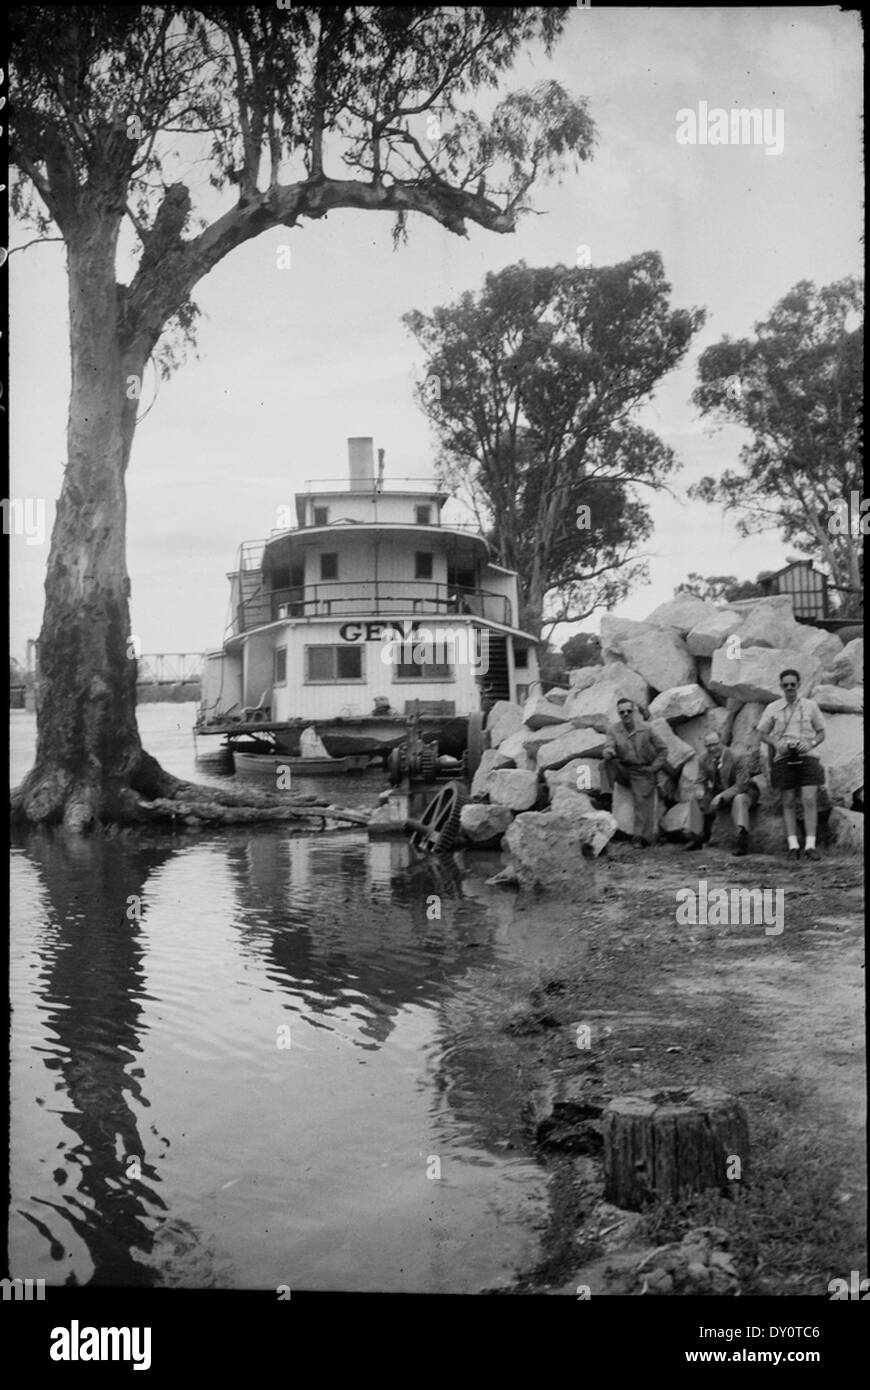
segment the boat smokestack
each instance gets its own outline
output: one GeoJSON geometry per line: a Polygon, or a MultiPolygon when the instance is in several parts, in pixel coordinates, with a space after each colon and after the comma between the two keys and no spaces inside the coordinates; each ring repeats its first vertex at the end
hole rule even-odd
{"type": "Polygon", "coordinates": [[[348,444],[350,491],[370,491],[374,484],[374,450],[372,437],[348,437],[348,444]]]}

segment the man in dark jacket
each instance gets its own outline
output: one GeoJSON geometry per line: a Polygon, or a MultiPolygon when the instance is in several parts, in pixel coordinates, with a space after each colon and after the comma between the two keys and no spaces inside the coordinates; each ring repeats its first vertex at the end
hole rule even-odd
{"type": "Polygon", "coordinates": [[[712,732],[705,736],[705,752],[700,759],[695,798],[690,802],[689,827],[692,837],[687,848],[696,851],[710,839],[717,812],[729,809],[737,834],[735,854],[739,856],[748,853],[750,812],[757,805],[760,794],[758,786],[751,778],[758,761],[758,752],[741,755],[723,745],[718,733],[712,732]]]}
{"type": "Polygon", "coordinates": [[[667,746],[650,725],[636,716],[634,703],[628,698],[618,700],[617,709],[619,722],[610,727],[603,752],[602,789],[612,791],[614,781],[630,788],[634,809],[634,845],[649,846],[655,837],[654,816],[657,772],[665,766],[667,758],[667,746]]]}

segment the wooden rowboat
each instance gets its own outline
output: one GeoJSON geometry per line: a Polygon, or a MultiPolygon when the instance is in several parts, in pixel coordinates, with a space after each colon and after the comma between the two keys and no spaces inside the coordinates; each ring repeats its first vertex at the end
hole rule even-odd
{"type": "Polygon", "coordinates": [[[285,754],[263,753],[245,753],[233,750],[233,759],[236,772],[244,775],[267,776],[274,780],[282,768],[289,769],[292,776],[317,776],[341,774],[365,770],[370,760],[367,754],[339,758],[321,757],[304,757],[285,754]]]}

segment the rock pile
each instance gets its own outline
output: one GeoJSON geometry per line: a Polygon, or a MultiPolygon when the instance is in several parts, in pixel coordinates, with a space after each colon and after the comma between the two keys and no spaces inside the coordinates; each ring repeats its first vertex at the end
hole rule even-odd
{"type": "MultiPolygon", "coordinates": [[[[581,877],[585,894],[594,891],[594,859],[617,832],[633,833],[633,809],[628,793],[616,787],[611,811],[597,809],[592,800],[601,787],[601,760],[607,727],[615,721],[618,698],[631,698],[666,741],[676,800],[672,806],[659,799],[659,823],[662,834],[683,833],[705,734],[714,730],[736,750],[745,751],[765,705],[780,696],[779,673],[789,666],[801,672],[801,693],[817,700],[826,722],[826,740],[817,751],[827,775],[828,840],[839,852],[855,854],[863,851],[863,784],[863,638],[843,643],[837,634],[796,622],[788,594],[737,602],[722,610],[689,595],[661,605],[642,623],[605,616],[601,624],[601,665],[569,672],[570,688],[533,695],[523,707],[500,701],[491,709],[487,723],[490,745],[473,780],[470,802],[462,810],[462,829],[475,845],[500,843],[509,856],[509,868],[498,878],[528,887],[553,887],[581,877]]],[[[778,799],[764,776],[752,841],[760,851],[782,849],[782,829],[778,799]]]]}

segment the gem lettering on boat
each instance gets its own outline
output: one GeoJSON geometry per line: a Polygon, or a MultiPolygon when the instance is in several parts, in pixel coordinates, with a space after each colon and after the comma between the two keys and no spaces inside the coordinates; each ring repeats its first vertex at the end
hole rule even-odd
{"type": "Polygon", "coordinates": [[[78,1320],[73,1320],[69,1327],[54,1327],[51,1332],[50,1358],[56,1361],[133,1361],[135,1370],[148,1370],[151,1365],[151,1328],[101,1328],[86,1326],[80,1329],[78,1320]]]}

